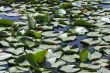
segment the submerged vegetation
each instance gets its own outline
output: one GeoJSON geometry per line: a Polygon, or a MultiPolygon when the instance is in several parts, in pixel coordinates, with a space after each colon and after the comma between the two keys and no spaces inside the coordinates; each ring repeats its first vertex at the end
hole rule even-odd
{"type": "Polygon", "coordinates": [[[110,7],[107,8],[102,6],[104,5],[102,4],[110,6],[110,1],[102,0],[103,1],[97,0],[92,1],[88,0],[37,0],[4,0],[0,2],[1,7],[0,8],[0,61],[0,73],[110,73],[110,31],[110,7]],[[4,16],[11,17],[13,18],[11,19],[5,19],[4,16]],[[19,20],[20,21],[13,21],[17,16],[19,20]]]}

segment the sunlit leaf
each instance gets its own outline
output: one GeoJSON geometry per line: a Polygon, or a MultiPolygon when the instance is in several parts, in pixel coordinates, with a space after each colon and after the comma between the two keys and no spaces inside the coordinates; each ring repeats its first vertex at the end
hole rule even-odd
{"type": "Polygon", "coordinates": [[[93,27],[97,27],[91,23],[88,22],[82,19],[79,19],[75,21],[73,25],[76,26],[81,26],[88,27],[88,29],[93,27]]]}
{"type": "Polygon", "coordinates": [[[3,27],[9,27],[13,25],[14,21],[10,20],[2,19],[0,19],[0,26],[3,27]]]}
{"type": "Polygon", "coordinates": [[[59,69],[67,73],[72,73],[76,72],[80,70],[80,68],[74,68],[74,65],[65,65],[67,66],[63,66],[59,69]]]}
{"type": "Polygon", "coordinates": [[[38,62],[36,63],[42,63],[45,59],[45,57],[48,52],[47,50],[43,50],[43,51],[38,52],[34,54],[35,60],[36,61],[38,62]]]}
{"type": "Polygon", "coordinates": [[[13,56],[11,55],[13,54],[6,53],[0,53],[0,60],[5,60],[13,56]]]}
{"type": "Polygon", "coordinates": [[[40,51],[34,54],[35,53],[28,53],[26,54],[26,58],[30,64],[33,64],[31,65],[35,66],[39,63],[42,63],[45,59],[45,57],[48,52],[47,50],[42,50],[44,51],[40,51]]]}
{"type": "Polygon", "coordinates": [[[64,2],[60,4],[60,7],[63,8],[71,8],[72,7],[72,3],[68,2],[64,2]]]}
{"type": "Polygon", "coordinates": [[[86,62],[88,59],[89,50],[87,49],[83,49],[80,53],[80,61],[82,62],[86,62]]]}

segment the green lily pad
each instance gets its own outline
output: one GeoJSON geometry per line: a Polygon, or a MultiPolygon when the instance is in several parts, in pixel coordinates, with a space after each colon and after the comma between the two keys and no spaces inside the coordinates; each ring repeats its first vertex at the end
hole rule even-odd
{"type": "Polygon", "coordinates": [[[26,37],[22,37],[20,40],[22,43],[29,47],[31,47],[35,45],[35,42],[31,39],[26,37]]]}
{"type": "Polygon", "coordinates": [[[38,13],[36,17],[37,20],[39,21],[50,22],[51,19],[49,14],[48,13],[42,14],[38,13]]]}
{"type": "Polygon", "coordinates": [[[74,68],[74,65],[67,65],[63,66],[59,69],[67,73],[72,73],[76,72],[80,70],[80,68],[74,68]]]}
{"type": "Polygon", "coordinates": [[[88,29],[93,27],[97,27],[91,23],[88,22],[82,19],[79,19],[77,20],[73,23],[73,26],[81,26],[89,28],[88,29]]]}
{"type": "Polygon", "coordinates": [[[60,4],[60,8],[65,8],[63,9],[67,8],[71,8],[73,6],[71,2],[64,2],[60,4]]]}

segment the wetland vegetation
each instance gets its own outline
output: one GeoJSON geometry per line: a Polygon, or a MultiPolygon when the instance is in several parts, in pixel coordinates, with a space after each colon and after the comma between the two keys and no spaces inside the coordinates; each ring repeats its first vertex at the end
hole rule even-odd
{"type": "Polygon", "coordinates": [[[0,0],[0,73],[110,73],[110,19],[110,0],[0,0]]]}

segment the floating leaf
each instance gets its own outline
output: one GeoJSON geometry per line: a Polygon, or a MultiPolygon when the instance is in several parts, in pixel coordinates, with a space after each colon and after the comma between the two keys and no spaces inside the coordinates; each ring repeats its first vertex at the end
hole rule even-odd
{"type": "Polygon", "coordinates": [[[25,55],[21,55],[15,59],[14,62],[15,62],[19,64],[25,61],[26,59],[25,55]]]}
{"type": "Polygon", "coordinates": [[[107,31],[110,31],[110,29],[108,28],[104,28],[106,29],[102,29],[101,32],[101,33],[106,34],[110,34],[110,32],[107,31]]]}
{"type": "Polygon", "coordinates": [[[73,55],[65,55],[61,57],[61,59],[67,62],[75,62],[77,60],[75,60],[73,55]]]}
{"type": "Polygon", "coordinates": [[[75,21],[73,25],[76,26],[83,26],[88,28],[88,29],[93,27],[97,27],[91,23],[88,22],[82,19],[79,19],[75,21]]]}
{"type": "Polygon", "coordinates": [[[98,64],[91,64],[81,63],[80,66],[82,68],[94,70],[96,70],[100,68],[100,65],[98,64]]]}
{"type": "Polygon", "coordinates": [[[110,42],[110,36],[109,35],[107,36],[101,37],[103,38],[105,42],[110,42]]]}
{"type": "Polygon", "coordinates": [[[36,17],[37,21],[50,22],[51,19],[49,14],[46,12],[47,13],[43,14],[38,13],[36,17]]]}
{"type": "Polygon", "coordinates": [[[94,60],[99,59],[102,57],[102,54],[98,52],[93,52],[95,53],[92,53],[89,57],[90,60],[94,60]]]}
{"type": "Polygon", "coordinates": [[[68,2],[64,2],[60,4],[60,7],[65,9],[66,8],[71,8],[72,7],[72,3],[68,2]]]}
{"type": "Polygon", "coordinates": [[[12,54],[6,53],[0,53],[0,60],[4,60],[9,58],[12,57],[12,54]]]}
{"type": "Polygon", "coordinates": [[[110,73],[110,70],[107,69],[102,67],[103,68],[101,68],[96,72],[105,73],[110,73]]]}
{"type": "Polygon", "coordinates": [[[63,66],[59,69],[67,73],[72,73],[76,72],[80,70],[80,68],[74,68],[74,65],[65,65],[67,66],[63,66]]]}
{"type": "Polygon", "coordinates": [[[20,40],[22,43],[29,47],[31,47],[35,45],[35,42],[31,39],[26,37],[22,37],[20,40]]]}
{"type": "Polygon", "coordinates": [[[46,37],[56,37],[60,34],[59,33],[55,33],[52,31],[45,31],[47,32],[43,32],[42,35],[46,37]]]}
{"type": "Polygon", "coordinates": [[[58,61],[52,64],[52,67],[59,68],[57,67],[61,66],[65,64],[65,62],[61,60],[59,61],[58,61]]]}
{"type": "Polygon", "coordinates": [[[59,20],[58,21],[59,23],[65,25],[69,25],[70,24],[69,21],[59,20]]]}
{"type": "Polygon", "coordinates": [[[56,39],[58,38],[46,38],[48,39],[43,39],[43,44],[54,45],[62,42],[59,40],[56,39]]]}
{"type": "Polygon", "coordinates": [[[20,70],[16,67],[10,67],[9,70],[9,72],[14,73],[21,73],[24,72],[20,70]]]}
{"type": "Polygon", "coordinates": [[[110,49],[108,48],[109,49],[104,49],[104,52],[109,55],[110,55],[110,49]]]}
{"type": "Polygon", "coordinates": [[[100,32],[90,32],[86,34],[88,35],[86,36],[91,37],[102,37],[104,35],[99,33],[100,32]]]}
{"type": "Polygon", "coordinates": [[[4,41],[0,41],[0,43],[2,46],[9,47],[10,46],[8,42],[4,41]]]}

